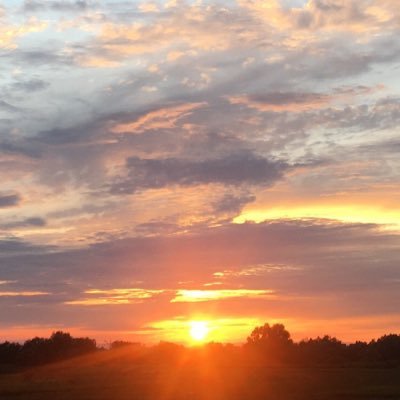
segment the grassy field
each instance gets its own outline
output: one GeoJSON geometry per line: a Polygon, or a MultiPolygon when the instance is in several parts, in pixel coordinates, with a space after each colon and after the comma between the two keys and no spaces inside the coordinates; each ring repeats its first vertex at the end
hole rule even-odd
{"type": "Polygon", "coordinates": [[[260,399],[280,400],[293,399],[299,400],[350,399],[400,399],[400,368],[381,369],[369,368],[299,368],[250,366],[237,363],[216,361],[205,354],[199,354],[177,358],[167,356],[162,360],[142,356],[126,349],[119,350],[102,352],[13,374],[0,374],[0,399],[47,400],[129,400],[133,399],[172,400],[194,400],[241,399],[245,400],[260,399]]]}

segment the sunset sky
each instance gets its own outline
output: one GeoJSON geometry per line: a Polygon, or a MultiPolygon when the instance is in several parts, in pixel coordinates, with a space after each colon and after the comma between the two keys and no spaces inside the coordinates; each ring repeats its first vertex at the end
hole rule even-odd
{"type": "Polygon", "coordinates": [[[207,325],[207,340],[243,343],[255,325],[282,322],[296,340],[328,333],[343,340],[370,339],[386,333],[400,333],[400,13],[399,0],[226,0],[164,1],[108,0],[3,0],[0,11],[0,340],[19,340],[60,330],[96,338],[100,342],[119,339],[152,343],[162,340],[190,343],[189,329],[194,320],[207,325]]]}

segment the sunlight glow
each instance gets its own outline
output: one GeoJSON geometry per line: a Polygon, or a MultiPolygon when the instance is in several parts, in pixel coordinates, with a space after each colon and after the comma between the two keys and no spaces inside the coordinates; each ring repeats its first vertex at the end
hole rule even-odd
{"type": "Polygon", "coordinates": [[[190,324],[190,333],[189,331],[191,338],[195,341],[204,341],[207,336],[209,332],[209,330],[208,323],[204,321],[191,321],[190,324]]]}
{"type": "Polygon", "coordinates": [[[264,290],[242,289],[224,289],[222,290],[178,290],[176,296],[171,301],[172,303],[185,302],[199,302],[212,301],[224,299],[235,298],[258,298],[262,297],[271,296],[274,292],[271,290],[264,290]]]}
{"type": "Polygon", "coordinates": [[[275,323],[286,322],[282,320],[277,320],[269,316],[261,318],[253,317],[229,317],[221,318],[215,315],[206,315],[193,315],[191,319],[187,320],[184,316],[166,320],[156,321],[149,325],[147,333],[151,336],[149,341],[159,342],[159,340],[183,343],[189,345],[197,342],[191,335],[192,324],[195,322],[205,321],[205,325],[208,330],[206,336],[206,340],[210,342],[226,342],[237,343],[242,342],[245,337],[249,334],[254,327],[260,325],[264,319],[275,323]]]}
{"type": "Polygon", "coordinates": [[[337,220],[346,223],[372,223],[384,225],[386,229],[398,230],[400,227],[400,212],[397,210],[387,210],[380,208],[369,207],[360,205],[348,206],[322,206],[314,205],[311,207],[295,207],[282,209],[280,208],[258,209],[246,210],[240,215],[235,218],[234,222],[240,224],[249,221],[258,223],[267,220],[292,219],[302,219],[307,218],[328,219],[337,220]]]}

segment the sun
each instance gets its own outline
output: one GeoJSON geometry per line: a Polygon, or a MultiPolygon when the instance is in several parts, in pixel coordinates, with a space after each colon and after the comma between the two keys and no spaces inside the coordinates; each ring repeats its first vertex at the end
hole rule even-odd
{"type": "Polygon", "coordinates": [[[209,332],[209,328],[207,322],[203,321],[191,321],[190,324],[190,330],[189,332],[192,339],[192,340],[197,341],[204,341],[206,338],[209,332]]]}

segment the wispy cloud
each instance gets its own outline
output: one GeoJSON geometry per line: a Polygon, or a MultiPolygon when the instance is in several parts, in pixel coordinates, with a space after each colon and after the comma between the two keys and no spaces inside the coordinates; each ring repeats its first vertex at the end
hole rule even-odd
{"type": "Polygon", "coordinates": [[[164,290],[145,289],[133,288],[116,288],[107,290],[97,289],[92,289],[83,292],[91,297],[67,301],[64,304],[75,305],[93,306],[98,305],[112,305],[121,304],[140,303],[147,299],[150,299],[164,292],[164,290]]]}
{"type": "Polygon", "coordinates": [[[274,290],[265,290],[243,289],[223,289],[219,290],[178,290],[176,296],[170,301],[174,303],[185,302],[200,302],[213,301],[236,298],[264,298],[270,296],[274,294],[274,290]]]}
{"type": "Polygon", "coordinates": [[[114,125],[111,129],[111,132],[116,133],[139,133],[148,130],[168,129],[172,129],[176,127],[176,122],[180,119],[188,115],[194,110],[198,109],[199,107],[203,107],[208,103],[204,103],[185,104],[161,109],[148,112],[147,114],[140,116],[136,121],[114,125]]]}
{"type": "Polygon", "coordinates": [[[23,297],[42,296],[49,295],[51,294],[47,292],[35,291],[0,291],[0,297],[23,297]]]}

